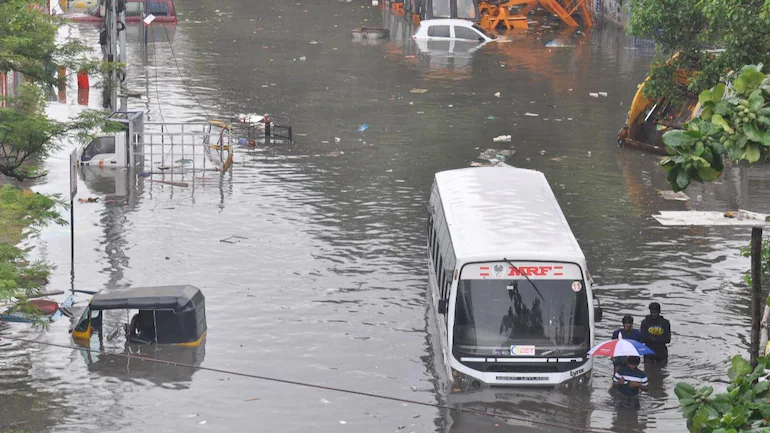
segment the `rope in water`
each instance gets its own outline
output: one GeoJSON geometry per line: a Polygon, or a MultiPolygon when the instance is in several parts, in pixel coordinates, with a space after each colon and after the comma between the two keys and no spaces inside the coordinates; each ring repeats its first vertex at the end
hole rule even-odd
{"type": "Polygon", "coordinates": [[[361,396],[447,410],[506,420],[517,421],[544,426],[553,427],[588,433],[606,433],[610,430],[604,430],[585,428],[509,415],[495,414],[472,409],[454,407],[438,403],[432,403],[366,392],[310,383],[240,372],[210,367],[197,366],[185,363],[164,360],[148,357],[122,353],[114,353],[80,347],[37,341],[14,337],[0,336],[0,340],[4,339],[32,344],[76,350],[85,350],[90,353],[119,356],[127,358],[187,368],[255,379],[260,380],[324,390],[361,396]]]}

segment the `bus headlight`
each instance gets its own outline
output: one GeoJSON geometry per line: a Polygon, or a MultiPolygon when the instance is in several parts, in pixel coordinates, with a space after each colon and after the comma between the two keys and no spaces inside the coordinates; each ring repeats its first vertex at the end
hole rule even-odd
{"type": "Polygon", "coordinates": [[[478,390],[482,388],[482,383],[480,380],[473,377],[465,374],[454,369],[452,369],[452,377],[453,383],[452,388],[452,392],[459,392],[474,391],[478,390]]]}

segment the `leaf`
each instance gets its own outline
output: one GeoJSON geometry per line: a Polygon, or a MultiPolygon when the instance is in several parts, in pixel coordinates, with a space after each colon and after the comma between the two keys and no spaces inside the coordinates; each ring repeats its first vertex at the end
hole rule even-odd
{"type": "Polygon", "coordinates": [[[728,394],[717,394],[711,402],[712,406],[717,409],[721,413],[725,413],[730,411],[732,407],[732,403],[728,394]]]}
{"type": "Polygon", "coordinates": [[[718,83],[712,90],[712,99],[714,102],[718,102],[722,100],[724,96],[726,88],[726,85],[723,83],[718,83]]]}
{"type": "Polygon", "coordinates": [[[689,146],[696,142],[699,138],[688,135],[685,131],[679,130],[673,130],[671,131],[667,131],[663,136],[663,141],[666,145],[676,149],[685,146],[689,146]]]}
{"type": "Polygon", "coordinates": [[[721,175],[721,171],[719,171],[711,167],[703,167],[698,169],[698,174],[701,180],[706,182],[715,180],[721,175]]]}
{"type": "Polygon", "coordinates": [[[703,143],[699,142],[696,145],[695,152],[694,150],[694,155],[700,157],[703,153],[705,149],[705,147],[703,143]]]}
{"type": "Polygon", "coordinates": [[[702,425],[708,421],[710,413],[709,408],[705,405],[701,405],[695,413],[692,420],[693,424],[693,431],[699,431],[702,425]]]}
{"type": "Polygon", "coordinates": [[[749,103],[749,107],[751,111],[756,111],[760,109],[765,103],[765,99],[762,95],[761,90],[756,90],[751,93],[748,99],[749,103]]]}
{"type": "MultiPolygon", "coordinates": [[[[755,394],[759,394],[766,391],[770,388],[770,383],[766,381],[761,381],[763,382],[758,382],[755,386],[754,384],[753,390],[755,394]]],[[[764,368],[760,373],[760,375],[764,374],[764,368]]]]}
{"type": "Polygon", "coordinates": [[[748,124],[743,127],[743,131],[749,141],[760,142],[761,140],[759,133],[757,129],[754,125],[750,124],[748,124]]]}
{"type": "Polygon", "coordinates": [[[747,147],[743,156],[749,163],[754,163],[760,160],[761,154],[760,145],[756,143],[749,143],[747,147]]]}
{"type": "Polygon", "coordinates": [[[733,134],[734,132],[733,128],[731,128],[727,121],[720,115],[718,114],[714,114],[711,118],[711,122],[715,125],[720,126],[722,129],[730,134],[733,134]]]}
{"type": "Polygon", "coordinates": [[[704,105],[710,102],[713,102],[714,99],[713,94],[711,90],[704,90],[699,94],[698,98],[700,105],[704,105]]]}
{"type": "Polygon", "coordinates": [[[676,192],[685,190],[689,185],[691,181],[691,179],[688,173],[684,170],[683,170],[678,173],[676,180],[676,185],[680,189],[676,192]]]}
{"type": "Polygon", "coordinates": [[[745,376],[751,373],[752,368],[748,361],[744,359],[739,355],[735,355],[731,360],[731,366],[728,371],[728,375],[732,381],[736,379],[734,378],[745,376]]]}
{"type": "Polygon", "coordinates": [[[747,94],[758,88],[766,77],[763,73],[758,70],[756,66],[752,65],[748,65],[743,67],[739,76],[733,83],[733,87],[736,92],[740,94],[747,94]]]}
{"type": "Polygon", "coordinates": [[[676,395],[680,400],[684,398],[691,398],[695,395],[696,391],[695,387],[688,383],[684,382],[680,382],[676,384],[674,391],[676,395]]]}

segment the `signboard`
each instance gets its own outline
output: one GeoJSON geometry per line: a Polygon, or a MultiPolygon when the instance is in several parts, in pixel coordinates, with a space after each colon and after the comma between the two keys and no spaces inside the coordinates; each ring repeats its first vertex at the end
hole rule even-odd
{"type": "Polygon", "coordinates": [[[583,280],[580,268],[576,265],[568,263],[544,262],[513,262],[513,266],[505,262],[492,262],[488,263],[469,264],[463,267],[461,279],[538,279],[583,280]]]}
{"type": "Polygon", "coordinates": [[[70,155],[70,200],[73,200],[77,193],[77,163],[78,165],[77,156],[77,149],[74,149],[70,155]]]}

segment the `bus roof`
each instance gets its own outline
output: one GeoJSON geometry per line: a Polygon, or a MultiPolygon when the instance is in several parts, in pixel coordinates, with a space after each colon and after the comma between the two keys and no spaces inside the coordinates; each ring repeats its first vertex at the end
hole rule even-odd
{"type": "Polygon", "coordinates": [[[504,257],[510,260],[533,260],[573,262],[585,267],[585,258],[559,206],[555,196],[542,172],[504,165],[500,167],[477,167],[443,171],[434,176],[444,211],[455,253],[459,262],[500,260],[504,257]]]}

